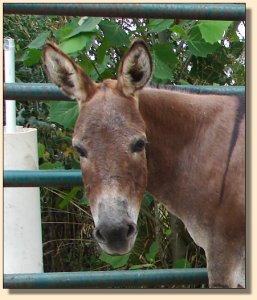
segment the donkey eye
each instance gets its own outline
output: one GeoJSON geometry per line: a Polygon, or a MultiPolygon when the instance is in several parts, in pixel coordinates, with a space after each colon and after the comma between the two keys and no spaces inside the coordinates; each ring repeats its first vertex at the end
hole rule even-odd
{"type": "Polygon", "coordinates": [[[142,139],[140,139],[136,141],[132,146],[132,151],[133,153],[138,152],[140,152],[144,149],[145,145],[145,141],[142,139]]]}
{"type": "Polygon", "coordinates": [[[78,153],[81,157],[85,157],[86,159],[87,155],[87,151],[86,150],[81,148],[82,147],[77,146],[73,146],[73,148],[74,148],[77,153],[78,151],[78,153]]]}

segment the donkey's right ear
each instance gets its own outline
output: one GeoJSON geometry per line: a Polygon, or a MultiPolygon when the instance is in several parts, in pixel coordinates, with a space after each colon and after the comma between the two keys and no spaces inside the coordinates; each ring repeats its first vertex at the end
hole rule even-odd
{"type": "Polygon", "coordinates": [[[92,81],[88,75],[76,64],[53,43],[48,41],[43,48],[43,61],[45,68],[47,74],[50,81],[54,83],[62,89],[70,98],[75,99],[81,104],[83,102],[88,100],[92,95],[95,91],[96,84],[92,81]]]}

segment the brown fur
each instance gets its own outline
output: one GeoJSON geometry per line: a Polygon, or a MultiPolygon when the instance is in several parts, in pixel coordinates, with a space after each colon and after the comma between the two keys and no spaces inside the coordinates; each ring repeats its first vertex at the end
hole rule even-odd
{"type": "Polygon", "coordinates": [[[95,236],[103,250],[111,254],[124,254],[132,248],[136,237],[136,223],[142,197],[145,189],[149,191],[172,212],[182,219],[195,242],[206,251],[210,287],[233,287],[244,286],[245,242],[245,192],[244,149],[245,135],[244,118],[238,119],[239,99],[235,96],[209,95],[199,95],[144,87],[150,77],[152,64],[149,52],[142,41],[134,43],[121,62],[117,80],[107,80],[97,84],[92,82],[89,77],[55,46],[51,44],[44,49],[44,59],[48,73],[56,70],[52,65],[57,61],[57,69],[62,70],[57,79],[49,75],[58,84],[71,96],[79,98],[80,111],[74,130],[73,144],[82,151],[81,164],[85,189],[87,193],[96,227],[95,236]],[[132,150],[135,143],[147,139],[146,148],[139,151],[132,150]]]}
{"type": "Polygon", "coordinates": [[[224,199],[220,203],[220,195],[222,180],[228,157],[228,152],[235,119],[238,102],[236,96],[200,95],[186,94],[168,91],[145,89],[140,96],[139,107],[146,124],[146,130],[149,143],[147,150],[148,172],[148,184],[147,189],[172,212],[183,220],[193,238],[206,252],[211,286],[226,282],[228,286],[238,287],[231,277],[239,261],[244,265],[245,227],[245,201],[244,144],[245,140],[244,133],[244,119],[240,127],[240,133],[231,158],[225,184],[224,199]]]}

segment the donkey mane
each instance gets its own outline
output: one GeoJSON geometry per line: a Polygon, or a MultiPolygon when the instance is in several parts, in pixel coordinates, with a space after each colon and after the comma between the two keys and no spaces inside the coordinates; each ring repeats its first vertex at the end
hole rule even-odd
{"type": "MultiPolygon", "coordinates": [[[[206,90],[196,86],[190,85],[186,88],[183,86],[178,85],[166,84],[155,83],[151,82],[147,87],[152,88],[168,90],[184,93],[189,94],[209,95],[226,95],[226,93],[221,90],[220,91],[210,90],[206,90]]],[[[236,93],[236,92],[229,95],[234,96],[236,96],[244,101],[245,97],[245,95],[240,93],[236,93]]]]}
{"type": "Polygon", "coordinates": [[[238,101],[238,107],[237,107],[235,119],[234,126],[231,137],[229,148],[227,162],[225,171],[223,177],[221,190],[220,195],[220,201],[224,200],[223,199],[225,186],[225,182],[232,154],[238,138],[239,134],[240,125],[245,115],[245,109],[246,111],[245,102],[245,96],[241,94],[237,95],[236,94],[238,101]]]}

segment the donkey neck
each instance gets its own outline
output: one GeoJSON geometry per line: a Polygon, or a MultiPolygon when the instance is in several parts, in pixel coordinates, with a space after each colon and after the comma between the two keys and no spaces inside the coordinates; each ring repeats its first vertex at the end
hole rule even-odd
{"type": "Polygon", "coordinates": [[[174,152],[179,152],[185,148],[188,144],[193,142],[199,135],[199,132],[203,126],[211,122],[217,113],[223,109],[223,101],[216,101],[218,99],[220,100],[222,97],[215,95],[202,95],[186,93],[168,90],[149,88],[142,90],[139,96],[139,108],[146,125],[148,140],[152,145],[162,148],[168,149],[174,152]]]}
{"type": "MultiPolygon", "coordinates": [[[[182,198],[188,197],[190,191],[188,182],[185,180],[193,181],[194,171],[200,169],[199,165],[209,158],[201,155],[201,149],[206,136],[210,135],[210,140],[213,133],[213,124],[217,123],[217,119],[222,118],[226,121],[226,115],[223,115],[227,105],[231,105],[230,97],[217,95],[203,95],[184,93],[174,91],[146,88],[139,93],[139,108],[146,125],[146,133],[148,141],[147,149],[148,177],[148,181],[147,190],[176,214],[180,217],[183,204],[182,198]],[[202,161],[197,160],[199,156],[202,161]]],[[[218,124],[220,131],[224,132],[224,135],[229,134],[223,126],[218,124]]],[[[200,196],[196,190],[194,195],[189,195],[196,198],[200,196]]],[[[196,176],[202,176],[199,172],[196,176]]]]}
{"type": "Polygon", "coordinates": [[[199,125],[206,117],[210,113],[212,109],[207,103],[200,100],[197,95],[183,93],[160,89],[147,88],[142,91],[139,97],[139,103],[140,111],[146,124],[149,138],[153,138],[169,144],[172,143],[176,150],[186,145],[199,125]],[[164,136],[166,140],[163,140],[164,136]]]}

